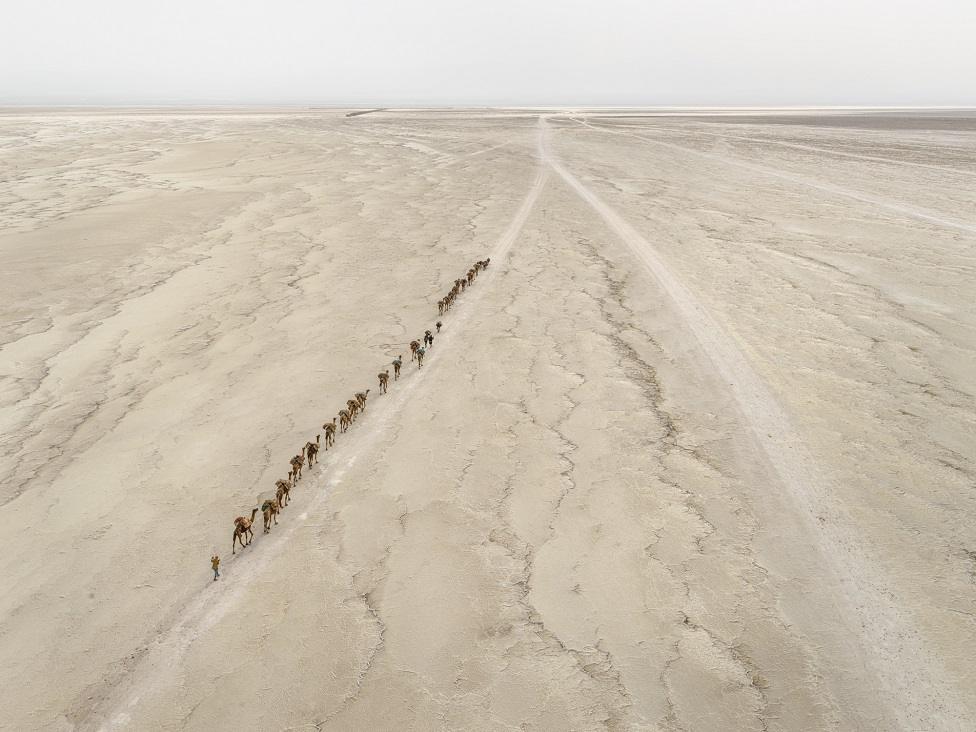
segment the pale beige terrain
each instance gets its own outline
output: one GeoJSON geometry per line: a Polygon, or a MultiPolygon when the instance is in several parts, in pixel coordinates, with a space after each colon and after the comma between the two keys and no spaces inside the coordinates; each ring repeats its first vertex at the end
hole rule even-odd
{"type": "Polygon", "coordinates": [[[976,722],[976,118],[962,114],[682,116],[542,110],[423,112],[123,113],[0,114],[0,499],[3,503],[0,680],[3,730],[973,730],[976,722]],[[286,474],[288,460],[357,389],[372,388],[366,413],[297,487],[276,528],[232,556],[232,523],[286,474]],[[409,361],[387,395],[378,395],[374,375],[437,319],[436,301],[473,261],[493,260],[448,316],[422,371],[409,361]],[[208,557],[222,554],[221,581],[212,583],[208,557]]]}

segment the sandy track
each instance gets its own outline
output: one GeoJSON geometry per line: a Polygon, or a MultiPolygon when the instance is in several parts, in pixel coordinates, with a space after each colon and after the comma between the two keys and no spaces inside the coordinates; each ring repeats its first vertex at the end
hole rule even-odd
{"type": "MultiPolygon", "coordinates": [[[[130,712],[146,693],[170,685],[189,646],[204,633],[220,622],[241,603],[246,587],[267,571],[272,561],[286,549],[295,533],[310,516],[325,511],[330,491],[340,484],[348,471],[359,460],[368,458],[409,404],[415,390],[425,388],[436,375],[445,350],[463,346],[464,328],[470,313],[502,268],[546,181],[545,173],[539,173],[511,222],[490,253],[492,267],[478,278],[476,286],[461,296],[449,319],[450,329],[437,339],[437,350],[431,350],[425,369],[406,374],[392,385],[393,391],[387,396],[375,396],[364,413],[349,432],[337,436],[336,445],[316,469],[310,469],[295,490],[296,497],[282,516],[282,525],[236,560],[234,582],[203,588],[180,615],[174,624],[158,633],[151,646],[141,652],[139,661],[105,693],[105,697],[81,724],[81,729],[125,729],[131,722],[130,712]]],[[[411,372],[413,363],[405,367],[411,372]]]]}
{"type": "MultiPolygon", "coordinates": [[[[832,592],[838,593],[841,615],[857,617],[850,630],[865,633],[860,643],[873,668],[887,687],[887,700],[901,728],[910,729],[934,723],[940,727],[962,727],[970,717],[968,709],[950,692],[951,684],[937,656],[932,654],[915,632],[913,618],[889,602],[890,583],[878,565],[867,556],[853,520],[833,497],[841,486],[831,482],[813,458],[791,420],[745,357],[703,306],[680,281],[646,238],[584,185],[553,156],[545,130],[542,147],[544,159],[574,191],[602,217],[664,289],[711,363],[727,382],[753,434],[802,517],[808,531],[818,537],[822,552],[834,573],[832,592]],[[828,523],[817,521],[822,516],[832,516],[828,523]]],[[[845,193],[856,199],[876,202],[872,197],[845,193]]],[[[817,186],[823,190],[835,192],[834,187],[817,186]]],[[[810,181],[787,178],[811,186],[810,181]]],[[[922,214],[922,220],[934,220],[922,214]]],[[[976,228],[958,225],[967,230],[976,228]]]]}

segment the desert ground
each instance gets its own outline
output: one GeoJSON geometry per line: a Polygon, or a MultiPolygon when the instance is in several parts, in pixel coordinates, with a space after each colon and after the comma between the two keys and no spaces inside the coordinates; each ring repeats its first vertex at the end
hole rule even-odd
{"type": "Polygon", "coordinates": [[[364,114],[312,109],[272,111],[6,111],[0,118],[0,499],[2,503],[0,645],[1,728],[12,730],[974,730],[976,720],[976,117],[964,113],[864,112],[645,113],[632,110],[381,110],[364,114]],[[295,487],[277,525],[232,555],[233,520],[273,492],[290,459],[356,391],[371,388],[367,410],[295,487]],[[437,321],[437,301],[476,259],[492,260],[448,314],[422,369],[410,362],[407,344],[437,321]],[[375,375],[403,353],[403,376],[380,396],[375,375]],[[209,570],[214,551],[223,557],[219,582],[209,570]]]}

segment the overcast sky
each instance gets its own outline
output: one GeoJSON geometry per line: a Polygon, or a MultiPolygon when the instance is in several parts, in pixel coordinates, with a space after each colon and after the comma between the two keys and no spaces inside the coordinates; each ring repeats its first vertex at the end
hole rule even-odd
{"type": "Polygon", "coordinates": [[[976,0],[541,0],[355,0],[308,2],[285,0],[4,0],[0,17],[0,104],[285,104],[407,105],[411,104],[618,105],[976,105],[976,0]]]}

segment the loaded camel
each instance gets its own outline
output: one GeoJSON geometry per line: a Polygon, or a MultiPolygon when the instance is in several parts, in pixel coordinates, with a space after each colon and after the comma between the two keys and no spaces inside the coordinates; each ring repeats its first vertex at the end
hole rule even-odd
{"type": "Polygon", "coordinates": [[[319,450],[319,436],[318,434],[315,442],[308,441],[303,448],[303,454],[307,460],[308,466],[310,469],[313,463],[318,461],[317,454],[319,450]]]}
{"type": "Polygon", "coordinates": [[[416,355],[417,351],[420,347],[420,343],[416,340],[412,340],[409,345],[411,350],[411,360],[416,360],[416,355]]]}
{"type": "Polygon", "coordinates": [[[347,410],[343,409],[338,411],[339,421],[340,432],[346,432],[351,422],[350,414],[347,410]]]}
{"type": "Polygon", "coordinates": [[[290,475],[290,479],[294,485],[301,477],[302,470],[304,463],[304,457],[301,455],[295,455],[290,461],[292,468],[290,475]]]}
{"type": "Polygon", "coordinates": [[[233,533],[232,554],[236,554],[236,545],[239,540],[243,550],[250,543],[253,537],[252,527],[253,521],[258,509],[254,508],[249,519],[241,515],[234,519],[235,528],[233,533]]]}
{"type": "Polygon", "coordinates": [[[387,393],[388,388],[389,374],[389,370],[378,373],[379,389],[381,394],[387,393]]]}
{"type": "Polygon", "coordinates": [[[359,406],[359,410],[363,412],[365,411],[368,394],[370,390],[369,388],[364,392],[358,392],[354,395],[359,406]]]}
{"type": "Polygon", "coordinates": [[[290,502],[290,494],[291,484],[288,480],[279,479],[276,483],[276,499],[281,509],[290,502]]]}
{"type": "Polygon", "coordinates": [[[301,450],[305,455],[305,459],[308,460],[308,467],[312,467],[312,463],[317,463],[319,460],[319,439],[320,435],[315,435],[315,442],[309,441],[305,443],[305,447],[301,450]]]}
{"type": "Polygon", "coordinates": [[[354,399],[347,400],[347,405],[351,420],[351,421],[355,421],[360,410],[360,407],[358,401],[354,399]]]}
{"type": "Polygon", "coordinates": [[[263,502],[261,509],[263,514],[264,526],[264,533],[269,533],[270,531],[272,519],[277,526],[278,521],[277,517],[280,509],[279,502],[275,499],[268,499],[263,502]]]}
{"type": "Polygon", "coordinates": [[[323,424],[323,428],[325,435],[325,448],[327,451],[329,447],[334,444],[334,438],[336,427],[336,418],[333,418],[332,422],[327,422],[323,424]]]}

